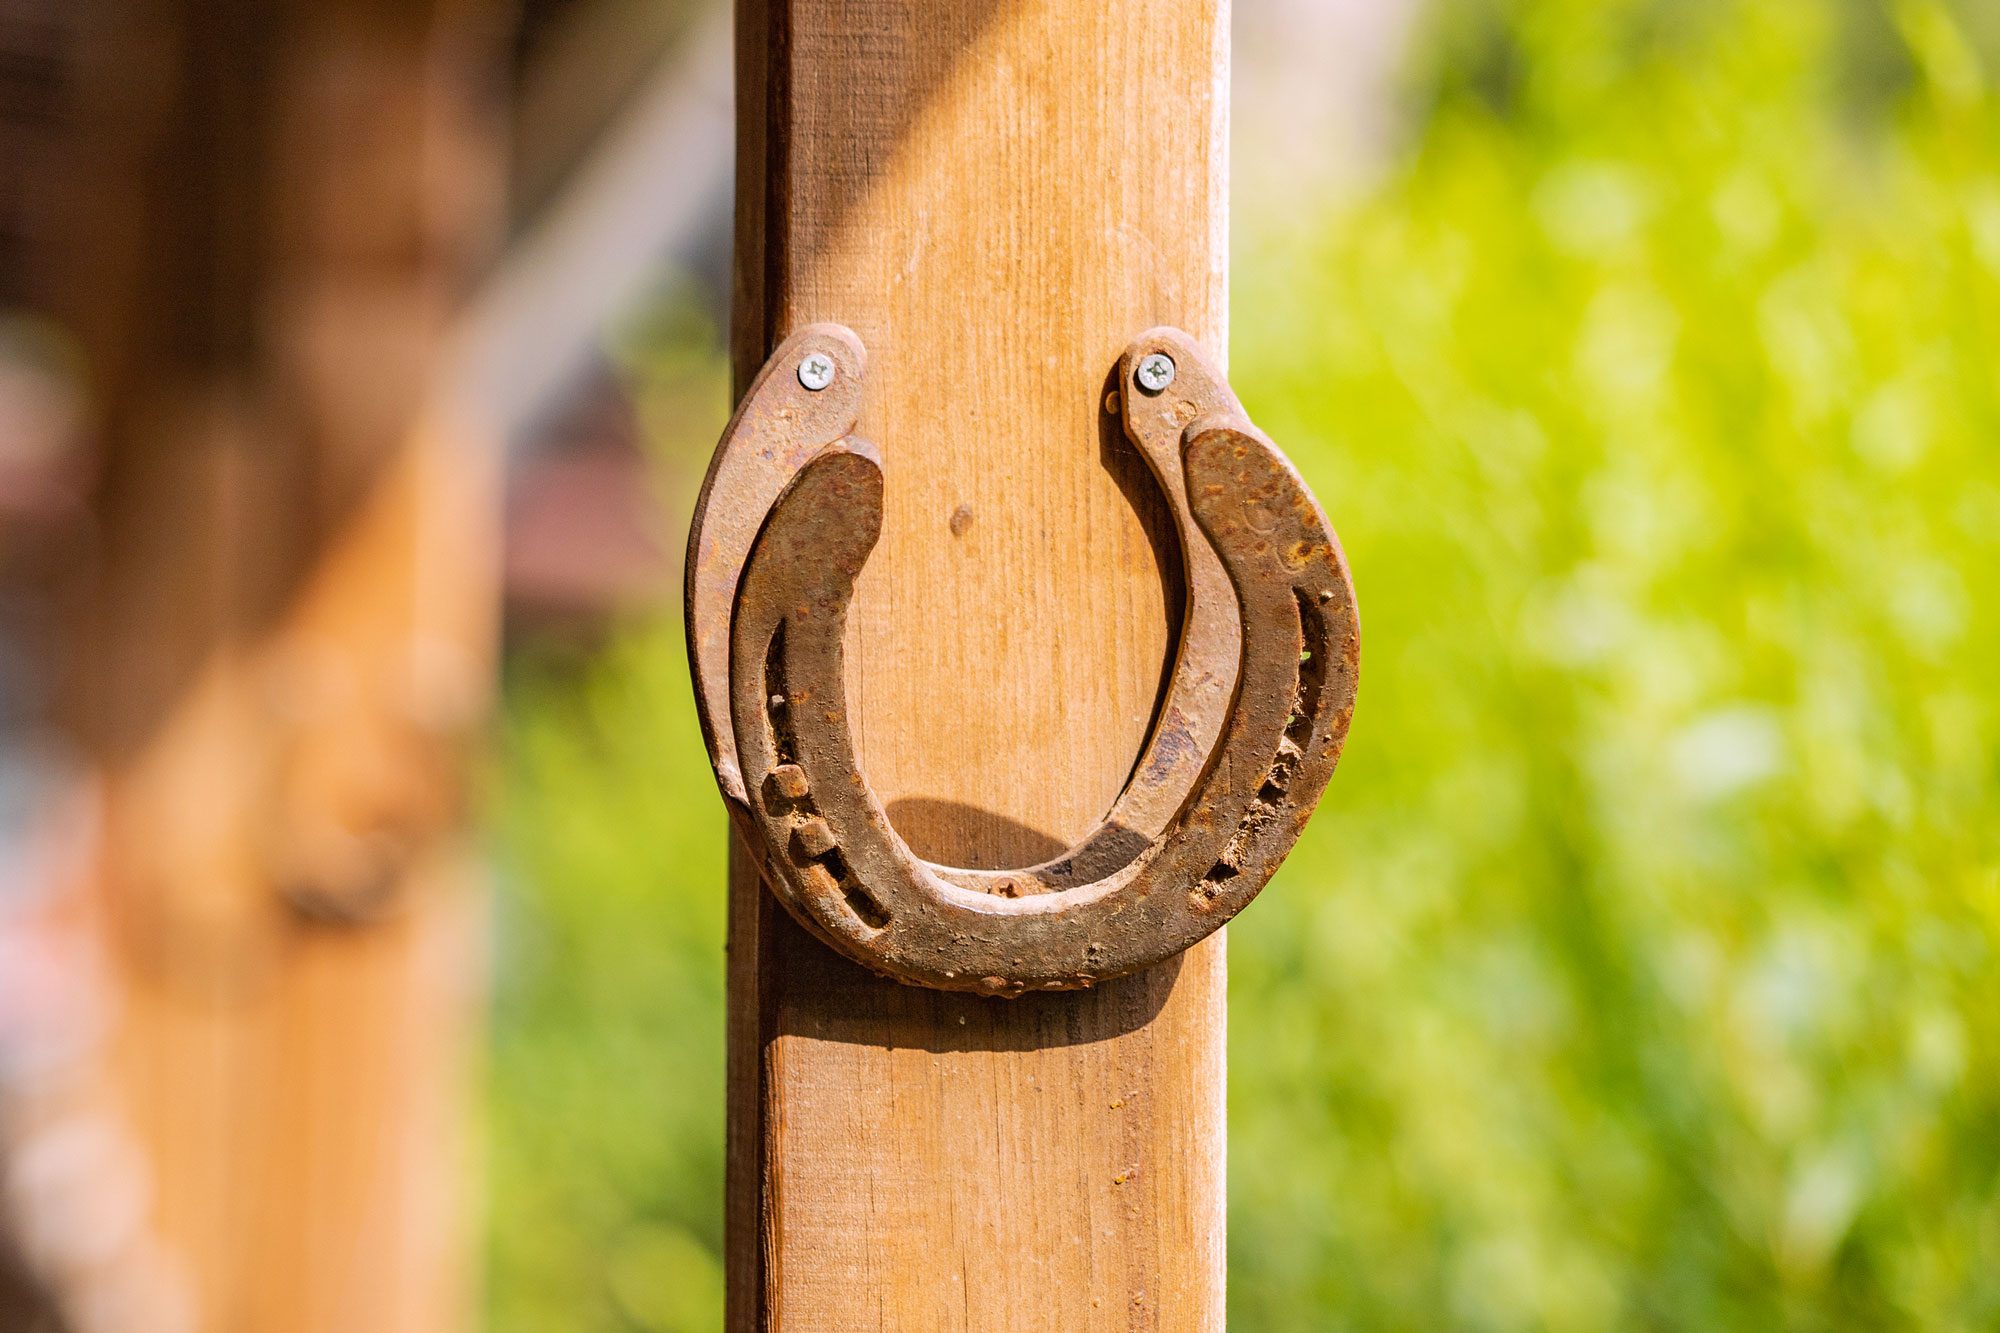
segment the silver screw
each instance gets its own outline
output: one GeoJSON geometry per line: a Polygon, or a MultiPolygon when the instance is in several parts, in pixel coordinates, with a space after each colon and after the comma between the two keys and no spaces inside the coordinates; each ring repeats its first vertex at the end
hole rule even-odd
{"type": "Polygon", "coordinates": [[[827,388],[835,378],[836,368],[832,358],[822,353],[812,353],[805,357],[798,366],[797,374],[799,381],[807,390],[816,392],[827,388]]]}
{"type": "Polygon", "coordinates": [[[1173,382],[1176,372],[1175,362],[1165,354],[1155,352],[1143,357],[1136,370],[1135,378],[1140,388],[1149,394],[1159,394],[1173,382]]]}

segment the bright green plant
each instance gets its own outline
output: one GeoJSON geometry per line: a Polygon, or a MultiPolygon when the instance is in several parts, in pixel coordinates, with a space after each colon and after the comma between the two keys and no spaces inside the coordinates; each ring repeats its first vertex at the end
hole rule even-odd
{"type": "MultiPolygon", "coordinates": [[[[510,670],[496,810],[502,876],[496,914],[494,1039],[487,1096],[490,1327],[498,1333],[712,1330],[720,1326],[723,1081],[722,968],[725,819],[703,756],[679,634],[666,622],[628,627],[593,661],[529,651],[510,670]]],[[[651,434],[665,455],[702,460],[728,408],[716,335],[675,307],[636,340],[634,375],[651,434]]],[[[684,520],[698,472],[664,498],[684,520]]]]}
{"type": "MultiPolygon", "coordinates": [[[[1231,931],[1231,1309],[1233,1329],[1984,1329],[2000,1326],[2000,354],[2000,122],[1972,9],[1805,0],[1499,0],[1436,7],[1413,68],[1411,142],[1362,199],[1240,207],[1233,378],[1254,417],[1292,452],[1341,527],[1362,597],[1364,679],[1352,739],[1322,811],[1280,878],[1231,931]]],[[[522,670],[512,687],[498,812],[505,867],[490,1108],[496,1329],[713,1329],[719,1300],[721,832],[672,629],[636,627],[587,668],[522,670]]],[[[683,401],[692,375],[712,418],[688,433],[659,432],[679,516],[723,405],[716,357],[661,334],[636,357],[650,401],[683,401]]]]}
{"type": "Polygon", "coordinates": [[[2000,766],[2000,397],[2000,138],[1975,56],[1943,8],[1901,5],[1884,87],[1854,84],[1855,14],[1798,0],[1673,6],[1538,0],[1454,53],[1412,157],[1360,205],[1259,237],[1238,269],[1236,380],[1254,417],[1296,453],[1342,527],[1363,600],[1363,685],[1352,741],[1323,811],[1285,874],[1232,932],[1232,1306],[1238,1328],[1992,1328],[2000,1315],[2000,766]]]}

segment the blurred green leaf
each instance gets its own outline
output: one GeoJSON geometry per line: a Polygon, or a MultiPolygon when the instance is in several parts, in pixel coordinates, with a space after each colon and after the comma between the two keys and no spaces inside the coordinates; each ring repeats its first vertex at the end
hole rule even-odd
{"type": "MultiPolygon", "coordinates": [[[[1990,90],[1992,16],[1927,0],[1475,0],[1436,7],[1409,77],[1414,137],[1367,197],[1240,209],[1233,377],[1254,418],[1294,455],[1339,525],[1363,601],[1363,685],[1348,753],[1316,821],[1275,885],[1231,930],[1231,1322],[1233,1329],[1990,1329],[2000,1314],[2000,370],[2000,111],[1990,90]]],[[[587,667],[516,672],[497,812],[506,864],[492,1089],[493,1323],[499,1330],[714,1327],[721,1168],[721,820],[700,755],[677,635],[642,625],[587,667]]],[[[665,457],[702,459],[721,419],[723,377],[709,336],[664,317],[634,357],[665,457]]]]}

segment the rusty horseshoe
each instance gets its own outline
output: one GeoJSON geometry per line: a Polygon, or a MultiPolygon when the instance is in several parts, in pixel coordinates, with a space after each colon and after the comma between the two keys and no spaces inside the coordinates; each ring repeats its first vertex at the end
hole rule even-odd
{"type": "Polygon", "coordinates": [[[788,337],[762,369],[721,438],[695,510],[686,568],[688,648],[704,737],[725,801],[779,901],[815,936],[873,971],[913,985],[1000,995],[1086,987],[1171,957],[1214,931],[1258,893],[1293,845],[1332,774],[1348,729],[1357,685],[1359,624],[1347,563],[1324,513],[1283,454],[1251,424],[1223,378],[1188,334],[1157,327],[1134,341],[1121,358],[1115,409],[1172,510],[1188,592],[1174,668],[1146,745],[1125,788],[1093,831],[1061,856],[1025,869],[990,871],[932,865],[909,851],[861,774],[849,722],[843,633],[856,578],[881,534],[883,472],[877,447],[853,434],[862,402],[866,353],[857,335],[837,324],[813,324],[788,337]]]}

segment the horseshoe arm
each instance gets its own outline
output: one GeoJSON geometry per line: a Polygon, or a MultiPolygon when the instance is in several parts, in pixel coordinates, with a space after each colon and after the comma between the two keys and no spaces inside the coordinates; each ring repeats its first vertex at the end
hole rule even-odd
{"type": "Polygon", "coordinates": [[[811,324],[787,339],[767,362],[740,403],[713,456],[695,507],[685,567],[684,601],[687,645],[703,736],[725,798],[739,809],[745,800],[729,704],[729,628],[742,572],[757,534],[780,493],[812,456],[853,430],[861,403],[866,354],[858,338],[842,325],[811,324]],[[826,354],[836,366],[832,383],[814,393],[798,380],[797,366],[810,353],[826,354]]]}

